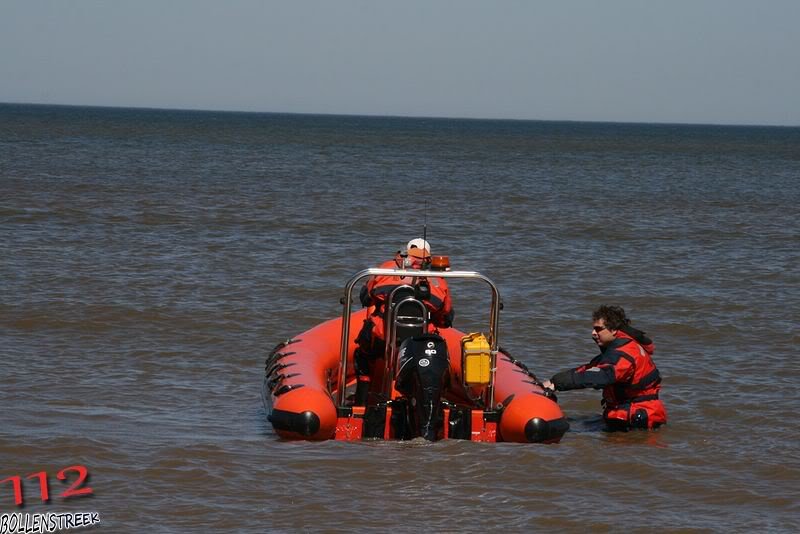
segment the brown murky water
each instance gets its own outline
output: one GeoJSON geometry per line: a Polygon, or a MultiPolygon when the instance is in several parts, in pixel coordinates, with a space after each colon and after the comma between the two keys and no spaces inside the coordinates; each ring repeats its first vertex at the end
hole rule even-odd
{"type": "MultiPolygon", "coordinates": [[[[24,480],[24,508],[15,507],[11,483],[0,484],[0,513],[98,512],[97,530],[110,532],[465,531],[796,531],[800,526],[798,319],[800,304],[800,129],[743,128],[294,116],[43,107],[0,106],[0,478],[46,471],[52,499],[43,505],[35,480],[24,480]],[[590,313],[599,303],[618,303],[655,339],[670,422],[657,433],[603,433],[598,391],[563,392],[559,399],[572,427],[559,445],[398,442],[301,443],[276,440],[259,400],[264,356],[276,343],[341,312],[338,299],[349,275],[378,263],[421,232],[425,219],[435,252],[450,255],[454,268],[483,271],[497,283],[506,306],[501,317],[501,343],[542,377],[587,360],[596,353],[589,336],[590,313]],[[56,472],[74,464],[87,467],[93,496],[64,499],[56,472]]],[[[468,288],[453,283],[458,326],[464,329],[480,315],[468,288]]]]}

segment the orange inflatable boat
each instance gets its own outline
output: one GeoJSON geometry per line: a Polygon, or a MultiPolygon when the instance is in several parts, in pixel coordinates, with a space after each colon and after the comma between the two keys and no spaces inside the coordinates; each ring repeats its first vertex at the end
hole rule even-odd
{"type": "Polygon", "coordinates": [[[307,440],[414,439],[463,439],[486,442],[554,443],[559,441],[569,426],[554,396],[543,388],[533,373],[498,345],[500,298],[494,282],[477,272],[387,269],[373,268],[359,272],[350,279],[345,288],[342,317],[329,320],[276,346],[266,358],[262,397],[268,418],[277,434],[284,439],[307,440]],[[355,379],[353,360],[356,336],[366,317],[367,309],[351,312],[353,287],[368,276],[394,275],[413,282],[398,287],[391,294],[384,319],[387,337],[385,357],[375,366],[379,371],[372,381],[372,390],[365,406],[354,405],[353,394],[355,379]],[[466,334],[454,328],[442,328],[433,334],[428,333],[428,314],[416,288],[429,277],[470,279],[486,283],[493,292],[486,331],[466,334]]]}

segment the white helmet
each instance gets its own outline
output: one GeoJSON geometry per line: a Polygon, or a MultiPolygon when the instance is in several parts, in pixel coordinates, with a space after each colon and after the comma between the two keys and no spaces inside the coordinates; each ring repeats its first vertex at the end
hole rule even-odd
{"type": "Polygon", "coordinates": [[[423,257],[430,256],[430,244],[425,240],[421,238],[416,238],[408,242],[407,247],[407,254],[415,256],[419,256],[419,251],[424,249],[423,257]]]}

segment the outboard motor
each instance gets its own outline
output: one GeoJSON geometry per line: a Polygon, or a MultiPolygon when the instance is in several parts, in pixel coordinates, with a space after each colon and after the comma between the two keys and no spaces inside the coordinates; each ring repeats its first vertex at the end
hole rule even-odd
{"type": "Polygon", "coordinates": [[[422,437],[430,441],[438,439],[442,425],[443,416],[441,402],[442,397],[449,383],[449,359],[446,341],[442,337],[432,334],[426,334],[407,339],[401,344],[398,355],[398,369],[395,382],[395,388],[408,399],[408,423],[410,427],[411,437],[422,437]]]}

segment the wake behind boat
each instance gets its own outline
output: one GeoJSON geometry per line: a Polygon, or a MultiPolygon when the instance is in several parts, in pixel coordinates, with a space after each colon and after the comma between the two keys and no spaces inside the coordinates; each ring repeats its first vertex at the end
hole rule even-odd
{"type": "Polygon", "coordinates": [[[446,271],[445,263],[434,261],[434,269],[366,269],[354,275],[345,285],[342,316],[327,321],[276,346],[266,358],[262,397],[268,418],[277,434],[284,439],[309,440],[412,439],[420,436],[428,440],[459,439],[486,442],[554,443],[559,441],[569,426],[554,396],[543,388],[533,373],[499,346],[498,329],[501,304],[497,287],[489,278],[475,271],[446,271]],[[371,392],[365,405],[356,405],[352,394],[356,380],[353,357],[356,346],[355,336],[367,316],[367,309],[351,313],[353,288],[366,277],[389,275],[413,281],[395,288],[388,299],[383,319],[386,326],[385,354],[375,366],[371,392]],[[484,332],[465,333],[449,326],[429,333],[430,314],[422,301],[426,280],[433,277],[466,279],[484,282],[492,293],[488,324],[484,332]]]}

